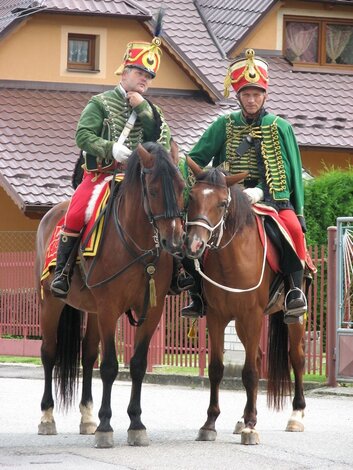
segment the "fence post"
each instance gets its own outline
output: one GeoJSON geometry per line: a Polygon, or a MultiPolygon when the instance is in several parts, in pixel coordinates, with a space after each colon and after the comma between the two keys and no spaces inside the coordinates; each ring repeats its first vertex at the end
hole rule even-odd
{"type": "Polygon", "coordinates": [[[336,240],[337,228],[332,226],[333,227],[328,227],[328,248],[327,291],[327,312],[326,335],[327,338],[326,343],[326,365],[327,369],[328,385],[335,387],[337,386],[336,375],[336,300],[337,292],[336,281],[337,275],[336,271],[337,251],[336,246],[337,248],[336,240]]]}

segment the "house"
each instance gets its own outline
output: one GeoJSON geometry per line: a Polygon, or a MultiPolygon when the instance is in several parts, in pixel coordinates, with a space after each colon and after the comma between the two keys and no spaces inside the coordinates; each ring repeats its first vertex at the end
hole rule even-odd
{"type": "MultiPolygon", "coordinates": [[[[288,119],[294,127],[301,150],[304,168],[314,176],[326,166],[336,165],[344,168],[353,163],[353,1],[285,0],[164,0],[165,13],[162,40],[163,55],[160,70],[149,90],[150,99],[162,107],[181,151],[187,152],[210,123],[219,115],[237,108],[234,95],[226,100],[223,95],[223,81],[229,59],[238,56],[250,47],[267,60],[270,68],[270,90],[267,109],[288,119]]],[[[117,80],[114,70],[120,65],[127,43],[136,39],[150,41],[153,35],[154,17],[160,6],[161,1],[151,0],[0,0],[0,201],[2,212],[0,231],[36,231],[39,220],[48,209],[72,194],[71,176],[78,153],[74,139],[76,123],[83,108],[92,95],[116,86],[117,80]],[[78,60],[80,44],[88,54],[78,60]]]]}

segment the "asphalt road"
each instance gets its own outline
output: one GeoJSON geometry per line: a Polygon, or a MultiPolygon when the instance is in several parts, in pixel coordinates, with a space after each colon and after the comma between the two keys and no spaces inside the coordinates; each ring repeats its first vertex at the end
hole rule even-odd
{"type": "MultiPolygon", "coordinates": [[[[80,436],[78,432],[80,417],[77,405],[68,414],[56,413],[57,436],[37,436],[37,428],[40,418],[40,402],[43,390],[42,368],[28,367],[7,367],[0,365],[0,469],[40,469],[45,470],[70,469],[165,470],[218,470],[246,468],[252,470],[322,469],[347,470],[353,468],[353,397],[351,389],[327,389],[311,390],[306,393],[307,407],[304,433],[288,433],[284,431],[291,410],[290,403],[279,414],[266,407],[266,395],[261,392],[258,399],[258,420],[257,429],[260,434],[260,444],[256,446],[244,446],[240,444],[240,436],[232,434],[235,423],[241,416],[245,401],[244,391],[221,390],[220,398],[221,414],[217,422],[218,439],[214,442],[195,442],[199,427],[204,423],[209,399],[209,392],[206,388],[144,384],[142,394],[143,421],[146,426],[150,440],[150,447],[129,447],[126,441],[129,422],[126,411],[130,393],[130,382],[118,381],[113,385],[113,407],[114,449],[94,449],[94,436],[80,436]]],[[[95,411],[97,415],[101,395],[101,384],[99,379],[94,379],[95,411]]]]}

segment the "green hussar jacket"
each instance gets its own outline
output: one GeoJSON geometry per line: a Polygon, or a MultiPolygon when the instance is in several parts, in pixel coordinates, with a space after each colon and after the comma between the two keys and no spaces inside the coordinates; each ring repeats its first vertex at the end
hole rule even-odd
{"type": "MultiPolygon", "coordinates": [[[[76,132],[76,142],[79,148],[86,152],[86,165],[90,171],[95,171],[98,167],[98,163],[102,168],[111,166],[113,161],[112,150],[114,142],[117,142],[132,112],[132,108],[118,87],[92,97],[83,111],[79,120],[76,132]]],[[[156,106],[154,106],[159,122],[157,123],[151,105],[145,100],[134,108],[137,115],[135,123],[124,143],[129,149],[134,150],[139,143],[150,141],[156,141],[160,143],[169,151],[170,147],[170,130],[164,118],[162,111],[156,106]]]]}
{"type": "Polygon", "coordinates": [[[297,215],[303,215],[304,197],[302,174],[302,164],[298,145],[291,125],[285,120],[272,114],[265,114],[260,123],[248,125],[242,115],[240,111],[219,117],[204,133],[188,155],[200,166],[204,167],[213,159],[212,166],[222,165],[232,173],[248,171],[251,178],[260,180],[258,186],[264,189],[261,180],[265,182],[270,194],[275,201],[290,201],[297,215]],[[242,157],[237,156],[235,151],[243,140],[245,136],[249,134],[260,139],[263,168],[259,167],[253,145],[242,157]]]}

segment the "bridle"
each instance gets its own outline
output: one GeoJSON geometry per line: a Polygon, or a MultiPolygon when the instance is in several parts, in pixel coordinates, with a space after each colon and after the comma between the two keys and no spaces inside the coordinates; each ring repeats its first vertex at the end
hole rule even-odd
{"type": "MultiPolygon", "coordinates": [[[[197,215],[193,220],[189,221],[186,214],[185,229],[191,226],[198,226],[206,229],[209,233],[206,246],[211,249],[215,249],[219,248],[220,243],[223,236],[225,226],[225,222],[228,214],[228,210],[231,200],[231,195],[230,188],[224,185],[212,184],[214,186],[218,186],[227,189],[228,194],[227,201],[220,219],[217,223],[213,225],[207,217],[202,215],[197,215]]],[[[193,184],[201,184],[207,182],[201,181],[197,181],[193,184]]],[[[211,184],[208,181],[207,184],[211,184]]]]}
{"type": "MultiPolygon", "coordinates": [[[[210,234],[206,246],[211,249],[217,249],[223,236],[224,229],[229,207],[231,200],[231,195],[230,188],[227,187],[228,193],[227,203],[224,208],[224,212],[218,222],[213,226],[206,216],[199,215],[189,222],[186,222],[186,228],[193,225],[202,227],[209,231],[210,234]],[[212,237],[216,237],[214,232],[219,229],[218,235],[216,243],[208,243],[212,237]],[[201,221],[205,221],[205,223],[201,221]]],[[[195,269],[200,275],[204,279],[223,290],[234,293],[242,293],[256,290],[261,284],[263,280],[266,265],[267,249],[267,238],[265,230],[264,232],[264,237],[265,241],[264,246],[264,251],[261,271],[258,283],[254,286],[245,289],[241,289],[225,286],[216,282],[210,278],[202,271],[199,260],[195,257],[194,261],[195,269]]],[[[234,238],[237,232],[235,231],[226,244],[221,247],[221,249],[225,248],[234,238]]],[[[227,186],[214,184],[214,186],[220,186],[224,188],[227,186]]],[[[203,183],[207,183],[202,181],[198,181],[194,184],[203,183]]],[[[213,183],[207,182],[208,185],[213,183]]]]}
{"type": "Polygon", "coordinates": [[[178,218],[183,219],[183,213],[178,209],[168,215],[166,211],[165,212],[157,215],[152,212],[148,196],[147,191],[146,175],[152,173],[152,169],[145,168],[141,168],[140,178],[142,187],[143,199],[143,203],[145,211],[149,221],[157,231],[159,233],[157,226],[155,223],[157,220],[164,219],[174,219],[178,218]]]}

